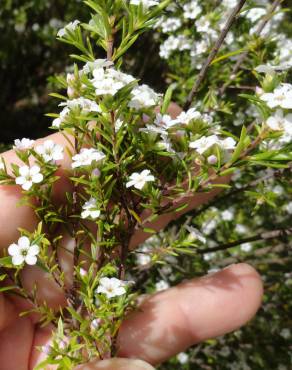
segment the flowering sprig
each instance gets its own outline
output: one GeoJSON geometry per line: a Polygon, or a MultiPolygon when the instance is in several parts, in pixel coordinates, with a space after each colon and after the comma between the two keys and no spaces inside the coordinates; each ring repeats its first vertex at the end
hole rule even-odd
{"type": "MultiPolygon", "coordinates": [[[[170,1],[118,1],[100,2],[88,0],[84,1],[94,13],[89,23],[72,22],[57,33],[60,40],[76,47],[81,53],[72,56],[76,61],[73,73],[58,79],[66,95],[51,94],[61,100],[61,112],[52,114],[52,128],[60,132],[63,145],[51,139],[40,143],[25,139],[15,142],[15,152],[21,164],[11,164],[12,170],[7,169],[4,162],[0,162],[0,183],[12,182],[22,188],[25,201],[32,207],[40,221],[38,229],[32,234],[22,229],[20,239],[7,248],[8,259],[6,266],[19,272],[25,264],[36,264],[58,285],[67,307],[54,311],[38,301],[37,287],[32,297],[33,311],[39,313],[43,323],[51,322],[56,326],[51,346],[43,349],[48,358],[40,366],[51,364],[70,367],[117,352],[117,337],[122,321],[136,304],[131,284],[126,280],[134,235],[149,235],[156,232],[154,220],[163,215],[179,215],[189,208],[189,201],[199,193],[219,188],[229,188],[226,177],[240,169],[256,166],[285,168],[291,157],[285,150],[286,145],[269,152],[264,148],[274,140],[274,130],[280,136],[290,134],[290,105],[291,85],[284,82],[284,75],[273,74],[272,82],[259,78],[260,88],[253,94],[244,94],[240,96],[255,104],[261,113],[260,119],[248,128],[242,125],[240,133],[227,131],[210,95],[175,116],[169,112],[174,85],[164,94],[160,94],[133,76],[122,71],[122,57],[142,33],[154,25],[170,1]],[[93,45],[97,45],[104,50],[103,59],[96,59],[93,45]],[[71,264],[62,264],[62,253],[70,256],[71,264]],[[56,201],[56,187],[59,196],[56,201]]],[[[205,245],[208,241],[205,235],[193,225],[185,225],[177,240],[158,250],[143,248],[139,251],[143,256],[143,265],[162,263],[165,256],[176,256],[182,253],[195,254],[191,247],[205,245]]],[[[218,35],[211,27],[213,17],[199,17],[204,9],[196,3],[185,2],[181,8],[187,24],[195,19],[196,33],[209,34],[212,43],[218,35]]],[[[197,92],[225,37],[244,2],[240,2],[229,18],[227,28],[223,28],[215,45],[198,79],[197,92]]],[[[193,48],[190,35],[181,34],[173,42],[177,50],[189,50],[193,48]]],[[[165,32],[177,32],[184,23],[171,20],[162,26],[165,32]]],[[[234,211],[222,213],[223,222],[232,222],[234,211]]],[[[156,286],[157,291],[168,287],[168,283],[159,282],[156,286]]],[[[201,40],[198,47],[205,51],[210,47],[201,40]]],[[[211,235],[217,221],[213,220],[213,225],[205,227],[211,235]]],[[[23,294],[23,287],[17,286],[23,294]]]]}

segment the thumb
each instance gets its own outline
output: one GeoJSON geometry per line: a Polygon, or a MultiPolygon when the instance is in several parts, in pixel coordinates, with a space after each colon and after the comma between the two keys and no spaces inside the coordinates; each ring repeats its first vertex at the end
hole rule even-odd
{"type": "Polygon", "coordinates": [[[91,362],[77,367],[73,370],[154,370],[154,368],[150,365],[145,362],[140,360],[136,360],[124,359],[115,358],[115,359],[106,360],[102,361],[97,361],[91,362]]]}

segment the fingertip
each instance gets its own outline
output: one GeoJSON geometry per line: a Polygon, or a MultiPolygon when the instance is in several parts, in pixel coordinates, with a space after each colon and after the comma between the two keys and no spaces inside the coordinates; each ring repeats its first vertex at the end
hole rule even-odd
{"type": "Polygon", "coordinates": [[[154,368],[150,365],[145,362],[140,360],[136,360],[120,359],[116,358],[118,359],[113,359],[101,361],[96,361],[76,367],[74,370],[154,370],[154,368]]]}

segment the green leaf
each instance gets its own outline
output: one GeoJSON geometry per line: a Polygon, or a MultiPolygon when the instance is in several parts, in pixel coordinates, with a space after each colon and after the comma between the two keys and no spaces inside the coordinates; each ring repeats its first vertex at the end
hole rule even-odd
{"type": "Polygon", "coordinates": [[[212,61],[211,65],[213,65],[223,60],[227,59],[231,57],[242,53],[246,50],[245,48],[241,48],[241,49],[231,52],[230,52],[218,57],[212,61]]]}
{"type": "Polygon", "coordinates": [[[241,132],[240,140],[239,141],[231,158],[231,162],[233,163],[234,162],[238,159],[245,148],[246,146],[246,141],[245,141],[247,134],[247,130],[245,126],[243,126],[241,132]]]}
{"type": "Polygon", "coordinates": [[[165,94],[164,99],[161,110],[161,113],[164,114],[166,113],[171,101],[173,93],[173,85],[169,86],[165,94]]]}
{"type": "Polygon", "coordinates": [[[10,266],[12,265],[12,258],[9,256],[1,258],[0,259],[0,265],[1,267],[10,266]]]}

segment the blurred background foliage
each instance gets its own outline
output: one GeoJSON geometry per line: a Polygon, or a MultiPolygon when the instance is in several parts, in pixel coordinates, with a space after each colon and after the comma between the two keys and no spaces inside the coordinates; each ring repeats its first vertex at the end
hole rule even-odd
{"type": "MultiPolygon", "coordinates": [[[[265,285],[264,304],[256,318],[247,326],[232,334],[203,343],[190,349],[185,357],[175,358],[160,367],[161,370],[182,369],[220,369],[244,370],[253,369],[290,370],[292,366],[292,247],[291,237],[282,232],[277,237],[250,241],[248,239],[264,231],[284,229],[291,226],[292,204],[291,174],[290,169],[262,175],[255,171],[245,174],[244,179],[234,179],[235,189],[219,196],[215,202],[187,215],[177,223],[169,226],[167,230],[150,241],[155,263],[151,269],[139,265],[138,282],[142,291],[149,292],[156,290],[155,282],[174,285],[183,279],[201,275],[233,263],[247,261],[256,267],[263,277],[265,285]],[[155,246],[166,246],[179,241],[183,242],[185,235],[180,233],[186,222],[190,221],[196,228],[206,230],[209,250],[214,245],[224,245],[228,241],[240,240],[238,245],[215,252],[182,254],[161,256],[155,252],[155,246]],[[170,260],[171,268],[163,265],[163,261],[170,260]]],[[[48,134],[50,121],[43,113],[57,111],[56,102],[47,96],[54,88],[54,80],[51,76],[64,72],[72,62],[68,56],[68,47],[56,41],[57,30],[73,19],[88,20],[89,13],[79,0],[1,0],[0,5],[0,152],[9,146],[15,138],[27,137],[35,138],[48,134]]],[[[131,73],[160,91],[176,79],[170,64],[159,57],[159,31],[143,36],[139,42],[139,47],[133,47],[128,55],[123,69],[131,73]]],[[[281,31],[292,37],[292,12],[286,14],[285,19],[281,24],[281,31]]],[[[182,55],[178,61],[174,59],[172,67],[178,65],[185,66],[182,55]]],[[[178,92],[177,100],[182,101],[184,95],[178,92]]],[[[179,73],[190,73],[187,69],[179,73]]],[[[228,120],[232,120],[233,116],[229,115],[228,120]]]]}

